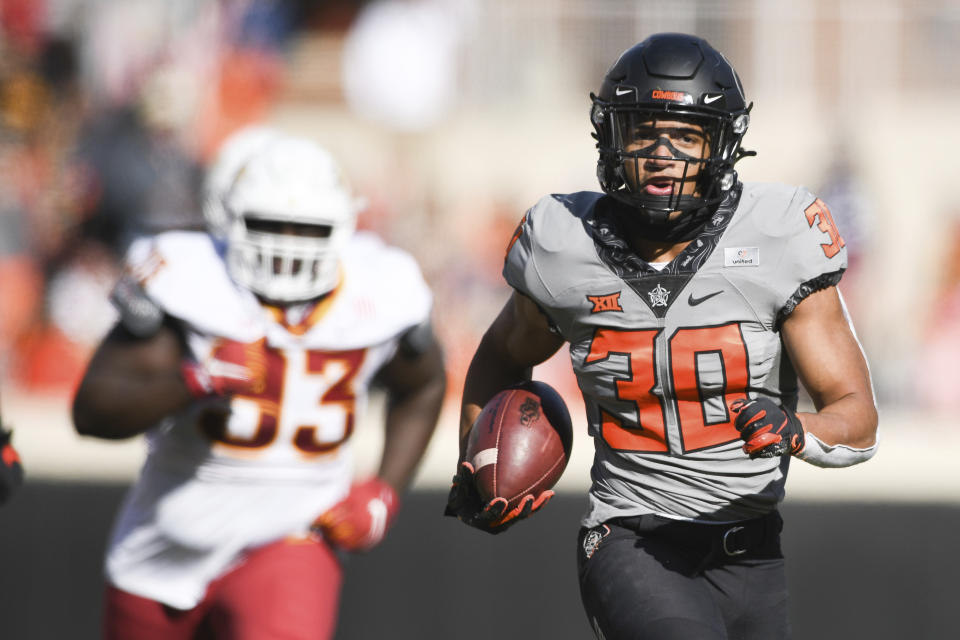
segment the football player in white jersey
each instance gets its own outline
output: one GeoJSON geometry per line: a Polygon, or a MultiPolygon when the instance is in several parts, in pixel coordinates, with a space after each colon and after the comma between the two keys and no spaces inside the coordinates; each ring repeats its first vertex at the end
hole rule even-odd
{"type": "Polygon", "coordinates": [[[122,318],[95,352],[74,400],[74,423],[79,434],[118,439],[146,432],[149,456],[119,513],[107,550],[104,637],[143,640],[205,637],[239,639],[332,637],[341,579],[338,551],[366,550],[382,541],[436,425],[445,388],[443,356],[430,325],[432,296],[413,257],[354,227],[360,204],[347,187],[331,154],[310,141],[260,128],[236,133],[210,171],[205,212],[210,232],[173,231],[136,241],[129,250],[127,269],[112,296],[122,318]],[[354,479],[351,440],[373,384],[386,389],[385,433],[381,464],[375,477],[354,479]]]}
{"type": "MultiPolygon", "coordinates": [[[[825,204],[805,189],[778,184],[741,183],[733,166],[747,152],[740,147],[750,113],[738,76],[726,58],[700,37],[674,33],[654,35],[624,52],[609,70],[590,111],[599,149],[598,176],[602,191],[545,196],[527,212],[507,249],[504,276],[515,292],[482,338],[464,381],[461,422],[463,443],[484,403],[500,389],[522,380],[566,342],[584,400],[595,452],[588,508],[579,537],[578,559],[582,601],[598,639],[771,639],[788,637],[786,585],[779,535],[782,523],[777,511],[792,457],[820,466],[846,466],[866,460],[875,452],[878,417],[866,360],[850,324],[837,285],[847,264],[844,243],[825,204]],[[816,410],[797,413],[799,381],[809,393],[816,410]]],[[[461,453],[447,510],[469,524],[497,534],[545,503],[543,496],[528,496],[524,507],[505,514],[497,503],[481,504],[471,482],[473,463],[461,453]]]]}

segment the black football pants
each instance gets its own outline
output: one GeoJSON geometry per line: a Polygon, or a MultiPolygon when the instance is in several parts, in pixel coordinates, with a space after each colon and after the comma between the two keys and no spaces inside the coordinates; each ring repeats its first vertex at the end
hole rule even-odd
{"type": "Polygon", "coordinates": [[[789,637],[785,570],[778,538],[783,523],[775,511],[764,518],[739,523],[747,526],[685,524],[651,516],[615,520],[591,529],[581,529],[578,541],[578,566],[582,601],[591,625],[599,640],[782,640],[789,637]]]}

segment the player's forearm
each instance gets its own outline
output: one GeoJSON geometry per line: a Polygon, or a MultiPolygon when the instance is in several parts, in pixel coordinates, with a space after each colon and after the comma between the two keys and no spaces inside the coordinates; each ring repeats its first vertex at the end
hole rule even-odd
{"type": "Polygon", "coordinates": [[[409,484],[425,452],[437,424],[442,406],[446,388],[445,376],[439,374],[413,392],[402,394],[392,394],[388,400],[385,422],[385,437],[381,463],[378,474],[380,478],[392,486],[398,493],[404,491],[409,484]]]}
{"type": "Polygon", "coordinates": [[[151,374],[128,372],[117,372],[87,375],[75,397],[72,412],[75,429],[81,435],[110,439],[120,439],[138,435],[156,424],[166,416],[187,406],[193,399],[180,376],[171,373],[151,374]]]}
{"type": "Polygon", "coordinates": [[[474,422],[489,399],[504,388],[530,379],[534,366],[547,360],[563,345],[563,339],[551,330],[546,317],[529,298],[515,292],[508,301],[484,335],[468,369],[462,398],[460,424],[460,453],[462,458],[468,436],[474,422]]]}
{"type": "Polygon", "coordinates": [[[873,446],[876,442],[878,422],[878,414],[872,398],[865,392],[848,394],[824,406],[816,413],[798,413],[797,415],[807,433],[812,434],[823,443],[829,445],[841,445],[861,449],[873,446]]]}

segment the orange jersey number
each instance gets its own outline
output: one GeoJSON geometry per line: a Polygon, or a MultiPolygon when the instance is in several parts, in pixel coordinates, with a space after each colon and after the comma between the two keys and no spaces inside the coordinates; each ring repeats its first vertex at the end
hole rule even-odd
{"type": "Polygon", "coordinates": [[[828,235],[830,242],[820,244],[827,258],[832,258],[845,246],[845,242],[840,235],[831,213],[825,203],[818,198],[809,206],[804,211],[809,226],[812,227],[817,221],[817,228],[822,232],[828,235]]]}
{"type": "MultiPolygon", "coordinates": [[[[711,447],[737,440],[739,436],[728,408],[733,401],[747,397],[746,391],[749,381],[746,349],[738,322],[719,326],[678,329],[669,339],[670,367],[670,381],[674,390],[672,402],[679,422],[682,453],[711,447]],[[700,375],[708,370],[718,371],[722,374],[716,381],[700,375]]],[[[661,329],[627,331],[614,329],[600,329],[594,336],[585,364],[590,365],[606,359],[613,354],[626,355],[630,374],[615,380],[618,399],[634,403],[638,424],[627,424],[602,409],[600,429],[602,437],[614,449],[630,451],[667,453],[670,449],[666,432],[666,401],[654,391],[658,386],[655,341],[661,329]]]]}
{"type": "Polygon", "coordinates": [[[509,256],[509,254],[514,245],[523,233],[523,227],[525,223],[527,218],[526,213],[522,218],[508,244],[505,251],[504,256],[505,263],[509,256]]]}

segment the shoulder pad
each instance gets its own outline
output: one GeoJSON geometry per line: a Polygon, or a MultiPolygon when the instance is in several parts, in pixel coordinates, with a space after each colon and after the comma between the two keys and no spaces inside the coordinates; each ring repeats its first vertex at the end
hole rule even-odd
{"type": "Polygon", "coordinates": [[[573,256],[595,255],[592,238],[584,231],[585,220],[590,216],[597,201],[603,194],[591,192],[580,192],[568,194],[553,194],[543,197],[525,213],[507,247],[502,275],[509,285],[536,302],[552,297],[552,290],[567,287],[566,274],[556,270],[558,262],[565,262],[573,256]]]}

